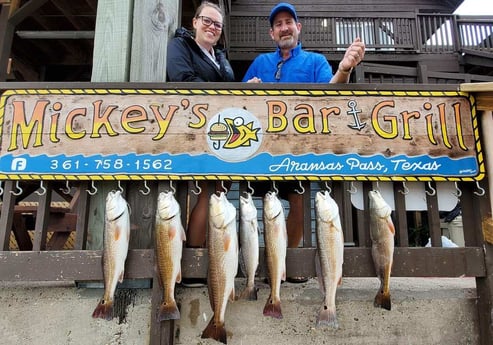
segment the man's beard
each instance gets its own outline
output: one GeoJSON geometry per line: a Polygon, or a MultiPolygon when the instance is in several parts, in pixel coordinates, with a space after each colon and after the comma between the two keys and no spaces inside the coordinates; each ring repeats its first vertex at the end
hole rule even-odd
{"type": "Polygon", "coordinates": [[[296,40],[294,36],[289,36],[289,37],[287,40],[285,37],[281,39],[278,43],[279,48],[283,49],[288,48],[292,48],[297,44],[296,40]]]}

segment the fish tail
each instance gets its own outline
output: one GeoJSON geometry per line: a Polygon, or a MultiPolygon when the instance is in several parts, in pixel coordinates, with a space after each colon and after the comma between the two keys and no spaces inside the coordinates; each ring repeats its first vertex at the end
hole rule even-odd
{"type": "Polygon", "coordinates": [[[390,311],[391,309],[391,299],[390,292],[384,292],[384,291],[380,289],[377,293],[375,297],[374,304],[375,307],[380,307],[390,311]]]}
{"type": "Polygon", "coordinates": [[[164,302],[161,304],[159,309],[157,318],[159,322],[166,320],[176,320],[180,319],[180,312],[176,303],[176,301],[173,301],[169,302],[164,302]]]}
{"type": "Polygon", "coordinates": [[[281,304],[280,300],[276,300],[276,301],[269,296],[269,297],[264,307],[263,311],[263,315],[266,316],[270,316],[274,318],[280,319],[284,318],[283,317],[281,309],[281,304]]]}
{"type": "Polygon", "coordinates": [[[319,326],[328,326],[333,328],[336,329],[338,328],[338,323],[336,313],[336,309],[334,308],[330,308],[325,305],[324,305],[319,312],[318,317],[317,315],[316,325],[319,326]]]}
{"type": "Polygon", "coordinates": [[[207,338],[211,338],[222,343],[227,344],[227,335],[224,323],[215,324],[214,317],[212,317],[212,318],[207,326],[204,330],[201,336],[202,339],[207,338]]]}
{"type": "Polygon", "coordinates": [[[108,320],[108,321],[113,319],[113,302],[111,301],[107,301],[103,298],[98,304],[94,311],[93,312],[92,317],[95,318],[99,318],[103,319],[108,320]]]}
{"type": "Polygon", "coordinates": [[[252,300],[256,300],[258,299],[257,294],[258,290],[259,289],[254,286],[249,287],[247,286],[242,292],[240,296],[241,299],[244,299],[252,301],[252,300]]]}

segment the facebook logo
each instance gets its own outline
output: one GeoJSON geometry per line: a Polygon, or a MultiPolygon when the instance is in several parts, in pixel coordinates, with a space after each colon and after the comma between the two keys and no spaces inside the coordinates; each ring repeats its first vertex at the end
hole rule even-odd
{"type": "Polygon", "coordinates": [[[11,170],[14,171],[22,171],[26,169],[27,165],[27,160],[24,158],[14,158],[12,161],[11,166],[11,170]]]}

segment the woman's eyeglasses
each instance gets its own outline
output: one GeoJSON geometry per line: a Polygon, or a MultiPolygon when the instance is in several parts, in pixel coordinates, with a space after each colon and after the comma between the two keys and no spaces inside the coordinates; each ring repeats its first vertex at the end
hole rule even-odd
{"type": "Polygon", "coordinates": [[[200,18],[202,22],[205,26],[209,26],[214,25],[214,28],[218,30],[222,30],[223,26],[223,23],[216,21],[215,21],[210,18],[206,16],[199,16],[196,18],[200,18]]]}

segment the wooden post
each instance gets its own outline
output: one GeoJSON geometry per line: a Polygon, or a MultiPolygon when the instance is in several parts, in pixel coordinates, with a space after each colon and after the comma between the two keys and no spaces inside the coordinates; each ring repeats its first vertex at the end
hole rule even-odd
{"type": "Polygon", "coordinates": [[[130,50],[132,26],[132,19],[133,0],[98,0],[96,23],[94,44],[93,67],[91,81],[96,82],[123,82],[128,81],[130,56],[130,50]]]}
{"type": "MultiPolygon", "coordinates": [[[[476,278],[478,299],[479,301],[478,305],[480,332],[481,345],[489,344],[493,338],[493,243],[489,243],[485,240],[484,244],[486,277],[476,278]]],[[[482,226],[484,227],[491,223],[493,215],[493,179],[491,175],[493,171],[493,139],[491,136],[493,129],[493,112],[490,110],[482,112],[481,121],[483,133],[482,137],[484,146],[484,150],[486,158],[486,170],[489,175],[488,182],[488,189],[489,193],[490,207],[483,219],[484,219],[482,226]]]]}
{"type": "Polygon", "coordinates": [[[168,39],[172,37],[177,27],[178,9],[179,5],[177,0],[157,0],[155,1],[142,1],[137,3],[134,9],[132,43],[130,74],[130,81],[157,82],[164,82],[166,79],[166,56],[168,39]]]}

